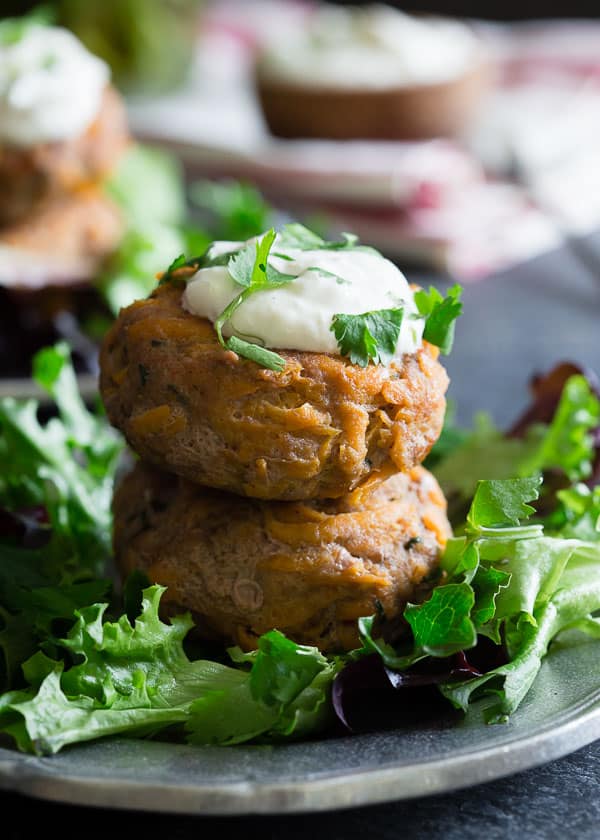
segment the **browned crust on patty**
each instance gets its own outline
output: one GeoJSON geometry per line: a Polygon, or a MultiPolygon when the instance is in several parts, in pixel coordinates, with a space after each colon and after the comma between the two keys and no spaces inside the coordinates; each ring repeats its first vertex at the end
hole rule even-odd
{"type": "Polygon", "coordinates": [[[114,499],[115,526],[114,535],[115,554],[122,575],[142,569],[152,581],[169,587],[162,600],[169,613],[191,609],[201,636],[253,648],[259,635],[275,627],[299,643],[316,645],[324,651],[347,650],[358,645],[357,618],[374,613],[380,604],[391,627],[396,624],[407,601],[421,600],[429,588],[425,581],[437,567],[439,553],[450,533],[443,496],[433,476],[420,467],[339,499],[319,502],[267,502],[240,498],[193,484],[139,463],[120,485],[114,499]]]}
{"type": "Polygon", "coordinates": [[[114,88],[107,86],[97,118],[81,136],[60,142],[39,144],[33,147],[24,148],[0,143],[0,193],[2,200],[0,207],[0,225],[8,225],[19,221],[38,209],[48,200],[62,193],[79,189],[100,181],[112,171],[130,139],[124,105],[120,96],[114,88]]]}
{"type": "Polygon", "coordinates": [[[442,429],[448,377],[437,359],[438,350],[426,343],[416,354],[406,355],[389,366],[371,365],[363,369],[339,355],[279,350],[287,365],[279,374],[222,349],[208,320],[187,313],[181,306],[181,290],[166,284],[150,297],[123,310],[105,339],[101,354],[101,392],[110,421],[124,433],[131,446],[143,459],[198,483],[253,497],[286,500],[338,497],[353,489],[376,469],[409,470],[424,459],[442,429]]]}

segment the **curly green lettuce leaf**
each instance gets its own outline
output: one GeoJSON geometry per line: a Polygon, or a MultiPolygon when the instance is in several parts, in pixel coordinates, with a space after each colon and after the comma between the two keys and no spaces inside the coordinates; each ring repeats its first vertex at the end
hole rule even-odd
{"type": "Polygon", "coordinates": [[[65,638],[56,641],[76,664],[66,668],[39,652],[23,665],[29,687],[0,697],[0,730],[12,736],[20,749],[50,755],[67,745],[116,734],[135,737],[153,736],[166,729],[183,733],[183,724],[192,743],[238,743],[256,738],[273,739],[303,735],[320,730],[330,717],[329,691],[339,664],[326,658],[315,648],[297,645],[275,630],[259,639],[258,651],[248,657],[233,657],[242,667],[232,667],[208,660],[189,660],[182,644],[192,625],[189,615],[177,616],[168,624],[159,619],[159,607],[164,588],[154,585],[143,590],[141,612],[133,622],[124,615],[114,622],[105,621],[106,604],[97,603],[76,612],[77,621],[65,638]]]}
{"type": "Polygon", "coordinates": [[[450,509],[459,512],[461,505],[473,498],[478,479],[501,479],[527,477],[549,470],[561,470],[572,482],[588,476],[595,456],[595,446],[592,431],[600,425],[600,402],[585,378],[576,374],[567,380],[558,405],[550,424],[533,424],[522,438],[507,437],[497,429],[485,415],[477,415],[474,430],[445,457],[433,463],[433,469],[449,501],[450,509]]]}
{"type": "Polygon", "coordinates": [[[115,622],[103,621],[107,604],[96,604],[79,611],[76,623],[65,639],[58,642],[80,663],[64,671],[62,665],[37,655],[23,665],[32,688],[10,693],[0,700],[0,728],[13,736],[20,748],[43,754],[53,754],[66,745],[114,734],[142,736],[182,723],[187,719],[190,705],[207,689],[216,690],[248,679],[243,673],[218,663],[204,660],[190,661],[183,648],[183,640],[192,625],[189,616],[178,616],[168,625],[159,620],[158,609],[164,588],[155,586],[144,590],[141,613],[132,625],[125,615],[115,622]]]}
{"type": "Polygon", "coordinates": [[[541,477],[535,477],[509,479],[500,481],[496,480],[479,480],[467,518],[467,529],[469,533],[488,533],[490,529],[504,528],[512,526],[519,526],[522,519],[527,519],[536,509],[527,503],[536,500],[539,496],[539,489],[542,482],[541,477]]]}
{"type": "Polygon", "coordinates": [[[38,418],[38,403],[33,400],[19,402],[11,398],[0,399],[0,506],[9,511],[36,508],[45,513],[49,523],[39,528],[43,539],[38,547],[23,547],[8,535],[0,539],[0,683],[13,683],[20,663],[35,651],[37,644],[48,642],[57,621],[73,620],[74,610],[105,597],[111,587],[103,578],[105,562],[111,551],[111,507],[114,478],[123,442],[104,419],[88,411],[79,394],[67,347],[60,344],[40,352],[34,359],[34,375],[38,383],[56,399],[58,414],[43,425],[38,418]]]}
{"type": "Polygon", "coordinates": [[[279,740],[285,737],[299,737],[321,731],[331,718],[330,693],[333,680],[342,663],[337,660],[329,660],[315,647],[297,645],[275,629],[263,635],[259,640],[257,652],[246,656],[235,650],[231,652],[235,662],[252,662],[247,683],[227,691],[206,694],[192,705],[190,719],[187,725],[188,739],[194,743],[211,743],[232,744],[250,740],[260,736],[261,740],[279,740]]]}

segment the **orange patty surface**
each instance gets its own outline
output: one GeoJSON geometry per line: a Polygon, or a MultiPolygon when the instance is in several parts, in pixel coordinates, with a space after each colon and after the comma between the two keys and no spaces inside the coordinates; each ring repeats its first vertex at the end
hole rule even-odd
{"type": "Polygon", "coordinates": [[[104,341],[101,356],[101,392],[110,421],[123,432],[133,449],[145,460],[197,483],[256,498],[290,500],[339,497],[354,489],[375,470],[409,470],[425,458],[442,429],[448,376],[438,360],[438,349],[426,343],[416,354],[406,355],[387,366],[373,364],[363,369],[340,355],[279,350],[287,365],[281,373],[265,369],[220,347],[211,323],[182,309],[180,289],[166,284],[150,297],[123,310],[104,341]]]}

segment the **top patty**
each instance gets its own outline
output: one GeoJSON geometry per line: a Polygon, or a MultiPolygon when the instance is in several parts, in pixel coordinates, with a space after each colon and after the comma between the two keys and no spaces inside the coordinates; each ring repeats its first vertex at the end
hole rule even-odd
{"type": "Polygon", "coordinates": [[[164,285],[149,298],[123,310],[104,341],[101,356],[101,391],[110,421],[124,433],[133,449],[145,460],[198,483],[257,498],[289,500],[338,497],[353,489],[374,470],[390,467],[407,471],[424,459],[442,429],[448,377],[437,359],[438,350],[427,343],[416,353],[393,361],[389,366],[371,365],[363,369],[340,355],[278,350],[287,363],[282,373],[265,369],[220,347],[211,323],[182,309],[180,289],[164,285]]]}

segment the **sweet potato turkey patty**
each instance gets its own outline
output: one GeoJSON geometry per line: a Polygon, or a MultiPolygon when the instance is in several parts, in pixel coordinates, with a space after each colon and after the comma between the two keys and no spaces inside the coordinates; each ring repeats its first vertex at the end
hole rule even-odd
{"type": "Polygon", "coordinates": [[[180,289],[164,285],[149,298],[124,309],[104,341],[101,357],[101,392],[110,421],[123,432],[134,450],[145,460],[197,483],[257,498],[288,500],[339,497],[353,489],[374,470],[390,466],[406,471],[422,461],[441,432],[448,375],[437,359],[438,349],[426,343],[416,354],[406,355],[387,366],[373,364],[363,369],[340,355],[283,350],[278,351],[287,363],[282,373],[263,368],[220,347],[211,323],[182,309],[180,289]]]}
{"type": "Polygon", "coordinates": [[[275,627],[297,642],[315,645],[324,651],[348,650],[358,645],[357,618],[374,613],[379,603],[384,610],[388,629],[401,627],[399,619],[406,601],[422,599],[429,588],[425,580],[436,567],[440,551],[450,533],[443,496],[433,476],[420,467],[380,482],[373,481],[341,499],[317,502],[279,502],[244,499],[193,484],[140,463],[122,482],[115,495],[115,552],[121,572],[125,575],[136,569],[144,570],[151,581],[168,586],[163,599],[169,612],[191,611],[202,636],[252,649],[259,635],[275,627]]]}

